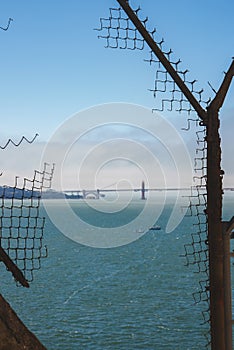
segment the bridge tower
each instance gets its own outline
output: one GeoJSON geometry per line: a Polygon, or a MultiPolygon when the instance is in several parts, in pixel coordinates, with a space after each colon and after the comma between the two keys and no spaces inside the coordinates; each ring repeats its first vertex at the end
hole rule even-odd
{"type": "Polygon", "coordinates": [[[146,199],[145,194],[145,183],[146,182],[142,181],[141,194],[141,199],[144,200],[146,199]]]}

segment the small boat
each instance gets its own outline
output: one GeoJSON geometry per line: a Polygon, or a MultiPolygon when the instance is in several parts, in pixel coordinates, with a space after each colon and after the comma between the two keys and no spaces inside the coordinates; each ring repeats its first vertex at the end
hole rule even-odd
{"type": "Polygon", "coordinates": [[[161,227],[159,225],[155,225],[149,228],[151,229],[148,230],[161,230],[161,227]]]}

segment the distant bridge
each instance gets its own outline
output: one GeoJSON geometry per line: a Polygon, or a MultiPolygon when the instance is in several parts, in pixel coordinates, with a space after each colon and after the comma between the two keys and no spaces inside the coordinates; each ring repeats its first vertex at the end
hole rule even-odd
{"type": "Polygon", "coordinates": [[[66,196],[68,198],[73,199],[77,198],[92,199],[100,199],[100,197],[103,197],[105,193],[110,192],[140,192],[141,194],[141,199],[144,200],[146,199],[146,195],[145,197],[146,192],[153,191],[167,191],[190,190],[190,188],[145,188],[145,185],[143,180],[142,182],[142,186],[139,188],[120,188],[116,189],[112,188],[94,189],[74,190],[64,190],[63,192],[66,196]]]}
{"type": "MultiPolygon", "coordinates": [[[[143,200],[147,199],[145,197],[145,192],[148,191],[149,191],[149,189],[145,189],[145,184],[143,180],[141,188],[129,189],[106,189],[110,186],[108,186],[102,189],[90,190],[84,189],[86,190],[67,190],[63,191],[67,198],[73,199],[76,198],[93,199],[98,199],[103,196],[103,192],[127,192],[132,191],[136,192],[140,191],[141,193],[141,199],[143,200]]],[[[113,185],[114,184],[110,185],[113,186],[113,185]]],[[[153,190],[155,189],[150,189],[153,190]]]]}

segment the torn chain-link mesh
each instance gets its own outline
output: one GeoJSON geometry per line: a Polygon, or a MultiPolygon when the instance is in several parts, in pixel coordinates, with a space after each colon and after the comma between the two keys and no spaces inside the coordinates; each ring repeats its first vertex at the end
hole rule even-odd
{"type": "MultiPolygon", "coordinates": [[[[161,111],[167,110],[170,111],[174,110],[180,112],[186,112],[189,114],[194,111],[194,109],[181,90],[177,86],[177,85],[170,75],[164,68],[160,62],[151,51],[150,54],[150,58],[144,61],[151,63],[149,65],[156,64],[156,72],[154,86],[150,91],[153,92],[153,96],[160,100],[161,100],[161,105],[154,110],[161,111]],[[165,93],[169,96],[165,99],[165,93]]],[[[161,50],[167,58],[182,80],[189,89],[200,104],[202,106],[207,107],[211,99],[204,100],[203,96],[205,90],[197,88],[197,80],[193,80],[189,79],[189,71],[181,69],[181,60],[173,60],[172,56],[173,52],[171,49],[168,51],[163,50],[163,45],[164,41],[162,40],[158,44],[161,50]]]]}
{"type": "Polygon", "coordinates": [[[195,303],[201,305],[203,320],[202,325],[209,325],[205,335],[207,340],[206,346],[209,347],[210,343],[210,306],[209,283],[209,258],[208,235],[207,206],[207,190],[206,186],[207,182],[207,152],[206,133],[206,129],[198,123],[196,119],[188,119],[188,127],[186,130],[190,129],[192,123],[196,122],[197,132],[196,130],[197,144],[195,162],[195,174],[194,179],[195,185],[191,188],[191,192],[189,199],[188,215],[193,217],[193,221],[191,237],[192,237],[191,243],[185,244],[185,252],[184,256],[186,260],[186,266],[195,266],[195,273],[199,273],[199,286],[193,295],[195,303]]]}
{"type": "MultiPolygon", "coordinates": [[[[102,33],[97,37],[105,40],[105,47],[110,48],[115,48],[135,50],[142,50],[148,46],[134,25],[121,8],[109,8],[109,18],[100,18],[100,27],[96,30],[102,33]]],[[[153,96],[157,97],[157,101],[161,101],[160,105],[154,109],[160,111],[167,110],[175,110],[180,112],[185,111],[189,114],[194,110],[192,106],[173,80],[155,55],[151,49],[149,58],[144,60],[157,67],[156,68],[154,87],[148,90],[153,91],[153,96]]],[[[164,47],[164,39],[156,40],[156,29],[149,31],[147,27],[148,17],[141,21],[141,22],[170,63],[201,105],[205,105],[206,108],[209,103],[211,98],[205,99],[203,98],[204,93],[203,89],[197,88],[197,80],[189,79],[189,70],[181,68],[181,59],[173,59],[173,52],[171,49],[167,50],[164,47]]],[[[140,7],[133,11],[139,19],[140,7]]]]}
{"type": "Polygon", "coordinates": [[[22,185],[19,184],[19,178],[15,177],[15,185],[12,187],[6,186],[0,187],[0,222],[1,230],[0,234],[1,242],[1,246],[11,259],[19,268],[28,282],[33,281],[33,271],[41,268],[41,258],[47,257],[47,248],[43,244],[44,217],[40,217],[40,201],[43,188],[50,188],[54,169],[54,164],[51,168],[45,162],[43,171],[35,171],[33,179],[24,179],[22,185]]]}
{"type": "MultiPolygon", "coordinates": [[[[144,41],[138,31],[132,23],[130,19],[122,12],[121,8],[110,8],[109,11],[110,15],[109,18],[100,18],[100,29],[95,29],[103,33],[97,37],[107,40],[105,47],[110,48],[115,48],[135,50],[136,49],[143,50],[144,46],[144,41]]],[[[139,7],[135,12],[137,14],[140,9],[139,7]]]]}

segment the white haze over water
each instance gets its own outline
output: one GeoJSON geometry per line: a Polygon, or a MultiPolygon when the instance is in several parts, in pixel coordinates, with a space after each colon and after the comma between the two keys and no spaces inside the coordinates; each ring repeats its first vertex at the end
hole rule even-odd
{"type": "Polygon", "coordinates": [[[151,187],[189,187],[192,181],[192,162],[186,146],[180,134],[175,127],[161,116],[144,107],[128,104],[115,103],[96,106],[78,113],[61,124],[47,144],[37,141],[30,145],[24,144],[17,148],[11,145],[3,152],[2,169],[3,173],[1,181],[7,183],[16,175],[22,177],[30,177],[34,169],[39,169],[41,162],[55,163],[55,174],[52,188],[59,189],[102,188],[115,184],[121,184],[124,188],[140,187],[143,179],[151,187]]]}
{"type": "MultiPolygon", "coordinates": [[[[142,180],[152,188],[190,187],[193,183],[193,167],[196,147],[195,128],[187,132],[179,129],[179,130],[161,115],[141,106],[123,103],[112,103],[92,107],[82,111],[69,118],[57,128],[47,143],[41,142],[39,137],[33,144],[24,143],[18,148],[10,145],[2,152],[1,185],[5,184],[10,185],[14,183],[15,176],[32,178],[34,169],[41,170],[43,160],[48,163],[55,163],[55,173],[52,188],[57,190],[66,189],[129,188],[140,188],[142,180]]],[[[233,187],[233,164],[230,160],[233,154],[234,147],[230,140],[232,136],[232,129],[229,124],[234,124],[233,118],[227,116],[221,124],[221,131],[225,136],[222,141],[223,153],[223,167],[225,171],[224,186],[233,187]]]]}

